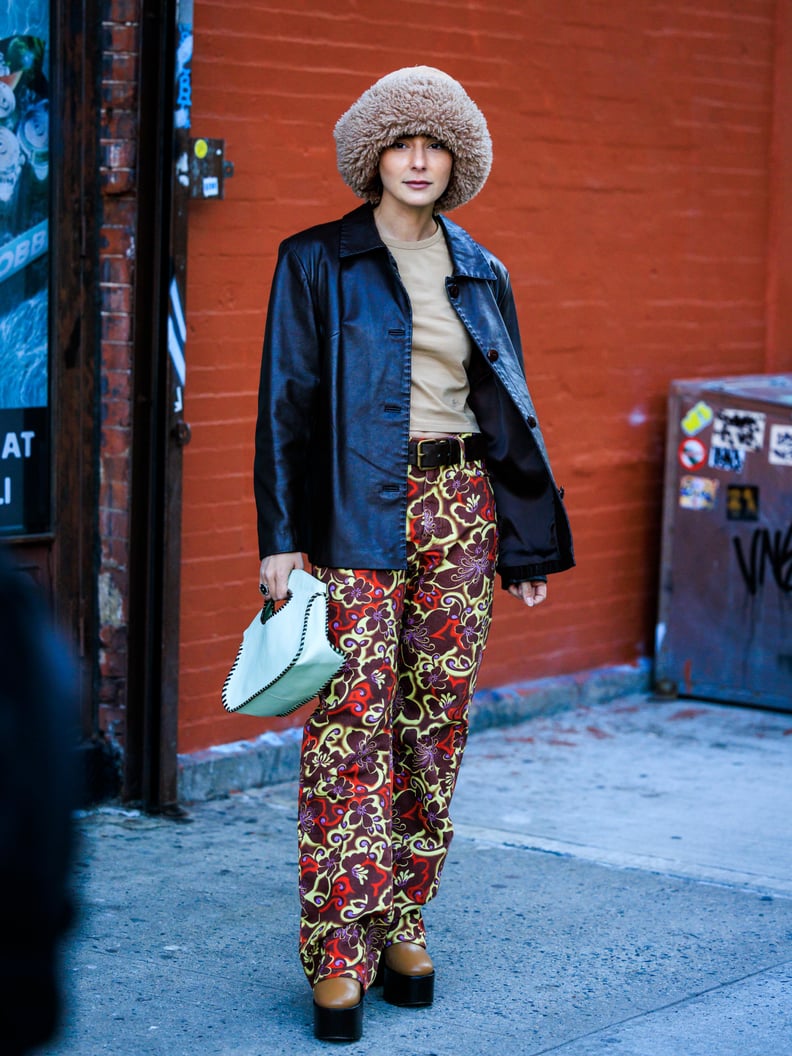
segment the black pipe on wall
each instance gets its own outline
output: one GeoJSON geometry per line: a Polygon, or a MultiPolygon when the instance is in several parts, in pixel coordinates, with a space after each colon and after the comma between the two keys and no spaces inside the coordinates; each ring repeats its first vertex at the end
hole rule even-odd
{"type": "Polygon", "coordinates": [[[134,395],[131,512],[127,738],[124,781],[124,798],[139,801],[148,811],[177,813],[177,713],[181,475],[181,451],[171,434],[172,403],[167,334],[168,294],[172,264],[172,183],[174,163],[174,75],[176,19],[176,0],[142,0],[139,82],[138,195],[134,326],[134,395]]]}

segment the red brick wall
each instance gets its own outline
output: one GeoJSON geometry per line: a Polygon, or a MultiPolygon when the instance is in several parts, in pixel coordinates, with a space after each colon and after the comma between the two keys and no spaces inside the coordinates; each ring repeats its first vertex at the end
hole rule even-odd
{"type": "Polygon", "coordinates": [[[242,628],[257,606],[257,565],[251,468],[257,373],[268,285],[279,240],[293,231],[340,214],[358,204],[336,174],[331,126],[352,100],[380,74],[414,61],[439,65],[462,81],[487,114],[495,146],[494,172],[481,196],[453,216],[510,266],[522,324],[528,372],[559,482],[564,483],[577,544],[578,569],[550,581],[550,604],[535,613],[520,611],[508,596],[498,596],[495,623],[479,685],[485,686],[633,660],[651,652],[656,597],[664,408],[668,382],[673,377],[762,371],[764,364],[766,269],[775,10],[772,0],[673,0],[644,6],[628,0],[449,5],[438,0],[339,5],[332,0],[234,5],[195,0],[194,133],[223,137],[237,169],[224,201],[191,206],[186,411],[194,436],[185,454],[180,749],[185,751],[258,733],[263,723],[221,716],[218,692],[242,628]]]}
{"type": "Polygon", "coordinates": [[[99,515],[100,547],[98,584],[100,635],[99,726],[123,744],[126,712],[128,571],[131,455],[132,331],[134,267],[134,235],[137,214],[135,141],[137,125],[137,103],[139,0],[107,0],[102,25],[103,68],[101,89],[100,148],[102,211],[100,242],[101,385],[100,411],[101,415],[99,515]]]}
{"type": "Polygon", "coordinates": [[[792,65],[792,0],[778,0],[775,26],[776,48],[774,82],[773,132],[770,153],[770,208],[768,245],[766,368],[770,372],[792,370],[792,197],[789,192],[792,185],[792,65]]]}

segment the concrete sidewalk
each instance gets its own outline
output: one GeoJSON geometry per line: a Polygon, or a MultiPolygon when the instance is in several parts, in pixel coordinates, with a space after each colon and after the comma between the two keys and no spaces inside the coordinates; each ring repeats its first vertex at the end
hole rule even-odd
{"type": "MultiPolygon", "coordinates": [[[[375,991],[367,997],[364,1040],[337,1048],[355,1056],[541,1056],[611,1056],[792,1056],[792,716],[687,702],[655,703],[640,695],[478,734],[470,741],[455,801],[456,834],[438,899],[427,908],[426,920],[438,974],[436,1004],[426,1011],[390,1008],[375,991]]],[[[83,920],[64,958],[70,1009],[61,1039],[43,1052],[60,1056],[166,1056],[308,1056],[333,1049],[312,1038],[310,993],[296,958],[295,784],[287,783],[196,805],[184,825],[105,807],[84,817],[80,862],[83,920]]]]}

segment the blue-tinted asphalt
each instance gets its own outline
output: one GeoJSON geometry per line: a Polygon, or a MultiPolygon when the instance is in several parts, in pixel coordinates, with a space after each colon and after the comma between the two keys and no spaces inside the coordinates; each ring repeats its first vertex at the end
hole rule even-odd
{"type": "Polygon", "coordinates": [[[290,782],[196,805],[184,824],[105,807],[83,817],[78,871],[83,908],[81,924],[65,951],[64,972],[69,1010],[60,1039],[44,1051],[52,1056],[271,1056],[304,1056],[336,1050],[359,1056],[540,1056],[792,1056],[792,716],[693,702],[660,703],[635,695],[472,736],[454,802],[456,833],[439,896],[425,911],[431,948],[437,967],[437,998],[433,1009],[410,1011],[389,1007],[375,991],[366,997],[365,1035],[360,1043],[330,1047],[311,1038],[310,993],[296,958],[295,784],[290,782]]]}

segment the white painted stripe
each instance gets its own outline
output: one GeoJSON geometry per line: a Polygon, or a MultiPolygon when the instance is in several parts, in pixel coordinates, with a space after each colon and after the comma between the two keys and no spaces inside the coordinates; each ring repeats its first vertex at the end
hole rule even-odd
{"type": "Polygon", "coordinates": [[[186,325],[182,309],[177,279],[173,277],[170,287],[170,301],[173,311],[173,315],[176,321],[182,346],[186,339],[186,325]]]}
{"type": "Polygon", "coordinates": [[[185,384],[186,374],[186,363],[181,343],[178,338],[173,323],[173,318],[169,314],[168,323],[168,347],[170,356],[175,370],[182,386],[185,384]]]}

